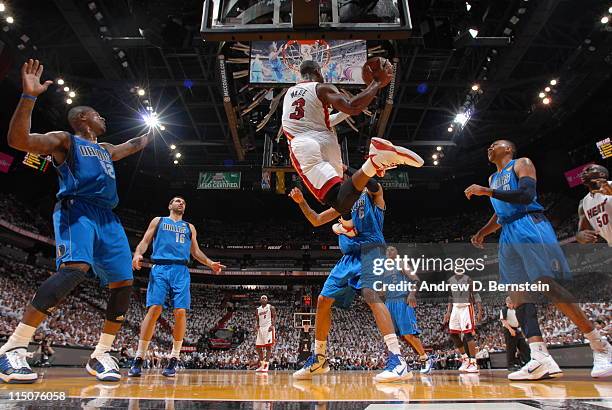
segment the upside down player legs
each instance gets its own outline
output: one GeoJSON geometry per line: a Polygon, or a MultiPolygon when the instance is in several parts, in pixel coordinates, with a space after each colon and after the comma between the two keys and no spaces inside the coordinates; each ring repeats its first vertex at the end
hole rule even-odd
{"type": "Polygon", "coordinates": [[[57,272],[42,283],[28,306],[21,321],[9,339],[0,349],[0,377],[4,382],[19,383],[31,383],[37,379],[37,374],[31,370],[25,359],[26,349],[36,329],[76,287],[91,275],[97,276],[102,285],[107,285],[110,291],[105,320],[100,339],[86,366],[88,372],[103,381],[117,381],[121,378],[117,364],[109,353],[116,334],[124,321],[129,304],[133,281],[129,243],[120,222],[112,211],[118,200],[113,162],[142,150],[154,138],[151,132],[118,145],[97,141],[106,131],[105,120],[93,108],[85,106],[73,107],[68,113],[68,121],[74,132],[55,131],[42,134],[30,132],[32,110],[37,98],[51,85],[51,81],[40,82],[44,67],[36,60],[29,60],[21,68],[23,93],[11,120],[7,139],[10,147],[26,152],[52,156],[59,178],[58,202],[53,215],[55,239],[57,251],[57,272]]]}
{"type": "MultiPolygon", "coordinates": [[[[591,373],[592,377],[606,377],[612,375],[612,347],[593,325],[577,303],[568,303],[574,298],[555,280],[561,276],[566,277],[571,272],[552,226],[543,213],[544,208],[537,202],[535,167],[529,158],[514,159],[517,147],[509,140],[497,140],[492,143],[487,152],[489,161],[497,166],[497,172],[489,177],[489,188],[473,184],[464,191],[468,200],[473,196],[489,196],[495,212],[489,222],[472,237],[472,244],[481,248],[486,236],[502,228],[499,243],[499,263],[501,283],[543,282],[550,285],[550,291],[544,293],[566,317],[573,322],[589,341],[593,353],[594,365],[591,373]],[[559,272],[552,271],[555,261],[561,267],[559,272]]],[[[518,371],[508,375],[510,380],[535,380],[552,377],[560,377],[563,373],[548,351],[538,323],[536,306],[528,300],[525,293],[512,293],[511,297],[517,306],[517,318],[529,341],[532,354],[531,361],[518,371]]]]}

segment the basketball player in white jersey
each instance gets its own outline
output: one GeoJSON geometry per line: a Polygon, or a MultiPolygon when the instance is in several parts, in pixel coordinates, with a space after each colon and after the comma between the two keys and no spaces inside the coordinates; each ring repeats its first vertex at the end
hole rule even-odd
{"type": "Polygon", "coordinates": [[[352,98],[348,98],[333,85],[324,83],[324,78],[318,63],[311,60],[301,62],[300,69],[302,81],[289,89],[284,97],[282,121],[283,130],[288,140],[290,157],[294,167],[311,193],[321,202],[334,208],[342,217],[339,224],[333,226],[334,233],[355,236],[356,234],[351,218],[351,209],[372,177],[376,174],[402,164],[418,167],[423,166],[423,159],[413,152],[405,148],[395,146],[388,141],[378,138],[372,138],[368,158],[359,170],[353,174],[351,178],[343,182],[343,166],[340,149],[330,116],[330,109],[333,108],[341,112],[335,118],[338,122],[352,115],[359,115],[376,96],[379,90],[383,88],[390,82],[390,77],[374,72],[374,79],[363,91],[352,98]]]}
{"type": "Polygon", "coordinates": [[[448,323],[450,336],[456,349],[461,355],[462,364],[458,370],[467,373],[478,373],[479,371],[475,357],[476,353],[476,342],[474,338],[476,322],[481,320],[482,310],[480,294],[473,291],[473,280],[467,275],[457,273],[447,280],[449,284],[463,286],[468,285],[470,290],[455,290],[451,291],[450,299],[444,319],[444,323],[448,323]],[[477,320],[475,320],[474,313],[474,306],[476,306],[477,314],[476,313],[477,320]]]}
{"type": "Polygon", "coordinates": [[[275,330],[274,326],[276,319],[276,311],[274,307],[268,303],[268,299],[266,295],[262,295],[260,299],[261,306],[257,307],[256,316],[256,330],[257,334],[256,339],[256,348],[258,352],[260,367],[256,369],[256,372],[268,372],[271,353],[272,348],[275,343],[275,330]],[[264,354],[264,349],[266,353],[264,354]]]}
{"type": "Polygon", "coordinates": [[[609,175],[608,170],[600,165],[594,164],[585,168],[581,175],[582,183],[589,189],[589,193],[584,197],[580,203],[578,212],[579,220],[578,232],[575,237],[579,243],[592,243],[597,242],[599,236],[606,240],[609,245],[612,246],[612,204],[612,181],[608,181],[609,175]]]}

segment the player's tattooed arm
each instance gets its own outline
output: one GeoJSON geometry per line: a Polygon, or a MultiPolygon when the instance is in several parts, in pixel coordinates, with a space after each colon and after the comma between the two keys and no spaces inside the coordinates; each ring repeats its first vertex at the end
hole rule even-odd
{"type": "Polygon", "coordinates": [[[42,134],[30,132],[31,124],[31,117],[36,98],[47,90],[52,81],[39,82],[43,72],[43,65],[37,60],[30,59],[21,67],[22,85],[23,93],[10,122],[7,138],[8,145],[13,148],[22,151],[45,155],[53,155],[56,161],[60,163],[65,159],[65,155],[70,146],[70,137],[67,132],[57,131],[42,134]]]}
{"type": "Polygon", "coordinates": [[[330,208],[320,213],[315,212],[308,204],[304,198],[302,193],[300,189],[296,187],[292,189],[288,196],[294,200],[299,206],[301,211],[311,224],[316,227],[321,226],[336,219],[341,216],[337,211],[332,208],[330,208]]]}
{"type": "Polygon", "coordinates": [[[135,138],[133,138],[121,144],[115,145],[108,143],[101,143],[100,145],[104,147],[111,155],[113,161],[118,161],[143,149],[153,140],[154,134],[153,129],[150,129],[147,133],[135,138]]]}
{"type": "Polygon", "coordinates": [[[142,239],[136,248],[133,256],[132,265],[134,270],[140,270],[142,265],[143,256],[146,252],[151,242],[156,231],[160,221],[160,217],[155,217],[150,223],[142,239]]]}
{"type": "Polygon", "coordinates": [[[581,201],[578,208],[578,214],[579,218],[578,227],[578,231],[576,235],[576,239],[578,243],[584,244],[589,243],[596,243],[598,240],[598,235],[591,225],[587,218],[583,209],[582,201],[581,201]]]}
{"type": "Polygon", "coordinates": [[[195,227],[191,224],[189,224],[191,231],[192,236],[191,245],[191,253],[194,258],[204,265],[209,267],[213,272],[218,273],[223,269],[227,267],[218,261],[213,261],[204,254],[201,250],[197,241],[197,233],[195,227]]]}
{"type": "Polygon", "coordinates": [[[331,106],[337,110],[350,115],[359,115],[362,111],[366,109],[376,96],[380,88],[380,83],[374,80],[360,93],[351,98],[347,97],[343,94],[332,84],[317,84],[317,95],[322,102],[331,106]]]}

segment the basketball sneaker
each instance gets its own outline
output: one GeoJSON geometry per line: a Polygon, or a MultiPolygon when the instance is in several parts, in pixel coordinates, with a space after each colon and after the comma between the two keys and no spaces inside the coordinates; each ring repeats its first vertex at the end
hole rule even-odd
{"type": "Polygon", "coordinates": [[[162,375],[166,377],[174,377],[176,374],[176,368],[178,361],[179,360],[175,357],[171,357],[167,365],[162,372],[162,375]]]}
{"type": "Polygon", "coordinates": [[[421,368],[419,372],[422,374],[429,374],[431,371],[433,367],[433,361],[431,357],[428,357],[426,360],[422,361],[421,362],[421,368]]]}
{"type": "Polygon", "coordinates": [[[606,377],[612,376],[612,348],[610,344],[606,343],[606,349],[600,352],[593,350],[593,367],[591,373],[591,377],[595,378],[606,377]]]}
{"type": "Polygon", "coordinates": [[[466,362],[468,363],[464,370],[462,371],[465,373],[479,373],[479,369],[477,363],[475,359],[470,359],[466,362]]]}
{"type": "Polygon", "coordinates": [[[533,358],[524,366],[518,371],[509,374],[508,379],[513,381],[530,380],[537,380],[560,377],[564,374],[550,354],[537,359],[533,358]]]}
{"type": "Polygon", "coordinates": [[[403,147],[393,145],[390,141],[380,138],[375,137],[371,139],[369,151],[369,157],[370,159],[377,169],[387,169],[395,167],[398,165],[407,165],[415,167],[420,167],[424,164],[424,160],[419,155],[408,149],[403,147]]]}
{"type": "Polygon", "coordinates": [[[101,381],[118,381],[122,378],[119,369],[117,359],[109,354],[109,352],[105,352],[105,353],[89,359],[85,369],[94,377],[101,381]]]}
{"type": "Polygon", "coordinates": [[[136,357],[133,361],[132,365],[129,370],[128,373],[128,377],[140,377],[142,372],[143,359],[139,357],[136,357]]]}
{"type": "Polygon", "coordinates": [[[383,383],[386,382],[391,382],[410,379],[413,375],[403,357],[400,355],[389,353],[385,369],[374,377],[374,381],[383,383]]]}
{"type": "Polygon", "coordinates": [[[337,235],[344,235],[348,237],[354,237],[357,235],[357,231],[354,226],[348,227],[342,224],[342,219],[340,218],[338,223],[334,224],[332,228],[333,232],[337,235]]]}
{"type": "Polygon", "coordinates": [[[469,366],[469,358],[467,355],[461,358],[462,362],[462,363],[458,370],[460,372],[465,372],[467,367],[469,366]]]}
{"type": "Polygon", "coordinates": [[[8,351],[1,355],[0,356],[0,379],[5,383],[34,383],[38,377],[37,373],[32,371],[26,359],[28,355],[26,348],[19,347],[8,351]]]}
{"type": "Polygon", "coordinates": [[[293,378],[302,380],[311,378],[315,375],[318,375],[328,373],[330,370],[327,359],[324,355],[318,354],[312,354],[307,360],[304,365],[303,368],[293,373],[293,378]]]}

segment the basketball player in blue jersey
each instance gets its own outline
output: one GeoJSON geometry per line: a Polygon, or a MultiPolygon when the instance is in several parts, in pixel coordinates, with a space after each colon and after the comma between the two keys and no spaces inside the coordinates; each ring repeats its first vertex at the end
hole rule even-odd
{"type": "MultiPolygon", "coordinates": [[[[593,351],[594,365],[591,373],[592,377],[605,377],[612,374],[612,346],[599,333],[577,303],[570,303],[573,297],[554,280],[569,276],[569,267],[551,225],[543,214],[543,208],[537,201],[535,167],[529,158],[514,159],[516,146],[509,140],[497,140],[488,149],[488,160],[497,166],[497,172],[489,177],[489,188],[473,184],[464,191],[468,200],[473,196],[489,196],[495,212],[487,224],[472,237],[472,244],[481,248],[486,236],[502,228],[499,244],[499,265],[501,281],[506,284],[542,281],[550,285],[550,291],[546,293],[560,311],[566,315],[586,337],[593,351]],[[553,266],[560,268],[553,272],[553,266]]],[[[537,380],[550,377],[560,377],[563,373],[548,351],[539,327],[535,305],[529,302],[525,293],[510,292],[511,299],[517,303],[517,318],[529,341],[532,359],[520,370],[508,375],[509,380],[537,380]]]]}
{"type": "Polygon", "coordinates": [[[70,292],[91,275],[97,276],[102,285],[107,285],[110,290],[103,329],[99,341],[86,366],[88,372],[103,381],[119,381],[121,376],[116,362],[109,354],[113,341],[123,322],[128,308],[132,287],[131,253],[127,238],[119,220],[112,211],[118,200],[113,162],[142,150],[152,140],[152,132],[120,144],[98,143],[98,137],[106,132],[105,120],[91,107],[73,107],[68,114],[68,120],[75,133],[56,131],[43,134],[31,133],[30,128],[32,112],[37,96],[46,91],[52,81],[39,82],[44,69],[38,60],[29,60],[21,68],[23,93],[11,121],[7,138],[10,146],[21,151],[44,155],[51,155],[59,177],[58,201],[53,216],[57,257],[57,272],[42,283],[25,311],[21,321],[9,339],[0,349],[0,380],[11,383],[32,383],[39,377],[30,368],[25,359],[28,345],[36,329],[70,292]]]}
{"type": "MultiPolygon", "coordinates": [[[[352,237],[339,234],[339,245],[343,255],[330,273],[318,298],[315,320],[315,343],[314,352],[305,363],[303,367],[292,375],[297,379],[309,379],[316,375],[326,373],[330,371],[326,355],[327,338],[332,324],[332,306],[335,302],[339,307],[348,308],[351,303],[358,289],[371,309],[389,352],[385,370],[374,377],[375,382],[390,382],[409,379],[413,375],[401,354],[399,343],[389,311],[373,289],[374,283],[373,278],[363,273],[372,272],[373,258],[384,258],[384,250],[385,242],[383,234],[384,211],[385,205],[382,188],[375,180],[371,179],[368,187],[357,200],[352,209],[352,216],[359,235],[352,237]]],[[[299,206],[305,216],[313,226],[319,226],[335,220],[341,215],[334,209],[330,208],[320,213],[313,211],[304,199],[303,194],[298,188],[294,188],[289,195],[299,206]]]]}
{"type": "Polygon", "coordinates": [[[220,272],[225,266],[208,258],[200,249],[197,240],[197,233],[193,225],[183,220],[186,204],[185,200],[181,197],[173,197],[170,202],[168,208],[170,212],[169,217],[156,217],[150,223],[141,241],[136,248],[132,261],[132,265],[135,270],[140,270],[144,254],[153,240],[153,249],[151,259],[154,264],[151,269],[147,291],[146,305],[148,309],[146,316],[141,325],[140,338],[136,355],[128,376],[133,377],[140,377],[143,361],[154,332],[155,326],[168,297],[174,310],[175,324],[173,331],[173,346],[170,359],[162,374],[167,377],[174,377],[176,373],[176,368],[186,329],[186,312],[190,307],[190,274],[187,266],[191,255],[201,263],[209,267],[216,273],[220,272]]]}
{"type": "MultiPolygon", "coordinates": [[[[416,294],[416,290],[387,290],[383,292],[385,297],[385,304],[390,313],[395,329],[396,334],[405,340],[419,356],[420,368],[420,373],[425,374],[430,373],[433,363],[427,354],[419,337],[421,332],[418,326],[415,309],[417,305],[416,294]]],[[[406,282],[416,285],[420,280],[417,275],[403,269],[400,270],[394,269],[389,271],[385,271],[383,279],[384,284],[400,285],[406,282]]],[[[389,246],[386,251],[386,255],[387,259],[395,260],[398,255],[397,247],[389,246]]]]}
{"type": "Polygon", "coordinates": [[[283,68],[283,63],[281,60],[279,55],[280,51],[277,47],[276,42],[273,42],[269,47],[268,61],[271,67],[274,78],[277,82],[282,82],[284,77],[283,68]]]}

